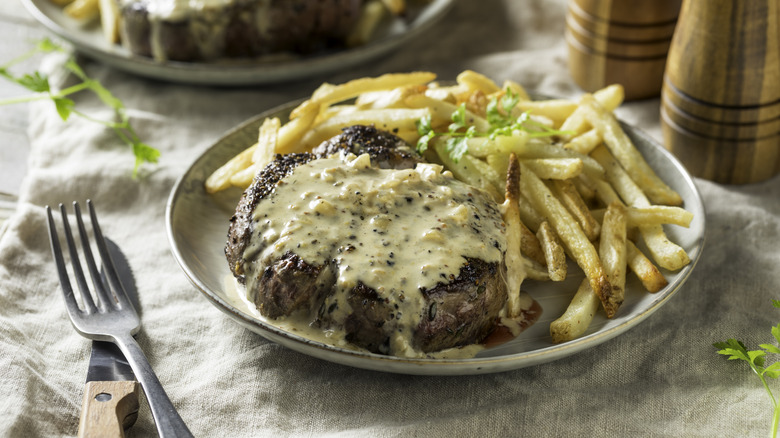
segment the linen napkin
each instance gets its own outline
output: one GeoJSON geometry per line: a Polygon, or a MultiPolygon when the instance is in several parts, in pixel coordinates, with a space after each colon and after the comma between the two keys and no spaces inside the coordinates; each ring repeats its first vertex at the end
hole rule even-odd
{"type": "MultiPolygon", "coordinates": [[[[240,88],[196,87],[141,79],[82,58],[85,68],[131,108],[132,122],[141,137],[162,151],[159,165],[144,168],[141,179],[131,180],[132,158],[110,132],[80,118],[63,123],[50,103],[40,102],[30,105],[30,159],[17,210],[0,235],[0,435],[11,437],[55,437],[76,435],[90,344],[70,327],[50,254],[43,206],[93,199],[104,233],[121,247],[135,272],[144,326],[137,339],[175,405],[195,435],[200,437],[499,436],[713,436],[765,434],[769,429],[772,404],[757,380],[742,363],[728,362],[716,354],[711,342],[737,336],[750,345],[771,341],[770,327],[780,320],[780,311],[772,308],[770,298],[780,298],[780,179],[744,186],[724,186],[697,179],[707,210],[707,241],[697,268],[675,297],[639,326],[597,347],[551,363],[496,374],[454,377],[407,376],[350,368],[291,351],[239,326],[211,305],[188,281],[172,257],[165,230],[165,204],[174,182],[201,153],[230,128],[265,109],[307,95],[324,79],[332,83],[394,71],[430,70],[447,80],[468,67],[499,80],[510,78],[539,93],[572,98],[581,93],[568,76],[563,36],[565,1],[491,0],[484,2],[458,1],[444,20],[404,48],[358,69],[290,84],[240,88]]],[[[625,104],[617,115],[660,139],[657,99],[625,104]]],[[[143,405],[137,422],[128,432],[129,437],[156,436],[148,406],[143,405]]],[[[79,95],[76,106],[96,116],[111,117],[95,98],[79,95]]],[[[56,72],[62,60],[49,57],[51,71],[56,72]]]]}

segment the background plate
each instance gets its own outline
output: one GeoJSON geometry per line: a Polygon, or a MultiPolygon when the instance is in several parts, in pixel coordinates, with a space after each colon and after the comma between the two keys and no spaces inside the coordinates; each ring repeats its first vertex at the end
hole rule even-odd
{"type": "Polygon", "coordinates": [[[609,320],[598,313],[584,336],[568,343],[552,344],[549,334],[549,323],[564,312],[583,276],[579,268],[572,268],[566,281],[559,283],[526,281],[522,287],[542,305],[543,313],[539,321],[512,341],[480,352],[477,357],[466,359],[408,359],[347,350],[306,339],[261,320],[231,299],[229,290],[232,279],[223,251],[226,240],[228,224],[241,195],[241,190],[233,189],[211,195],[204,192],[204,182],[211,173],[239,152],[256,142],[259,126],[266,117],[280,117],[283,124],[296,102],[269,111],[247,121],[227,133],[197,159],[175,185],[169,198],[166,214],[167,230],[173,254],[189,279],[212,303],[242,325],[272,341],[279,343],[299,352],[330,361],[361,368],[400,373],[430,375],[453,375],[491,373],[540,364],[565,357],[600,344],[630,329],[648,317],[670,299],[681,287],[697,263],[703,246],[705,226],[705,213],[701,198],[691,177],[674,157],[650,137],[629,125],[623,124],[624,129],[651,166],[668,185],[679,192],[684,201],[684,207],[695,215],[689,228],[666,226],[667,234],[688,252],[692,263],[676,273],[664,272],[670,285],[655,294],[647,293],[633,273],[628,275],[625,301],[614,319],[609,320]]]}
{"type": "Polygon", "coordinates": [[[31,14],[49,30],[69,42],[86,55],[119,69],[143,76],[170,81],[195,84],[240,86],[265,84],[292,81],[344,70],[379,56],[399,47],[425,30],[445,14],[452,4],[452,0],[434,0],[424,6],[410,6],[406,18],[396,20],[390,25],[379,29],[371,41],[364,46],[315,56],[310,56],[287,60],[271,59],[266,60],[224,61],[208,63],[156,62],[148,58],[134,55],[121,46],[108,43],[103,36],[97,22],[84,27],[63,13],[62,8],[47,0],[21,0],[31,14]]]}

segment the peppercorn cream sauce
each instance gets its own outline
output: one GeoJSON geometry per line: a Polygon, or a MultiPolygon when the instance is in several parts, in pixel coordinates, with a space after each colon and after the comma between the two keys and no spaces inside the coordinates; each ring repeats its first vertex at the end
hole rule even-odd
{"type": "MultiPolygon", "coordinates": [[[[254,302],[253,291],[257,291],[256,281],[264,269],[288,252],[293,252],[310,265],[331,265],[337,276],[334,289],[320,308],[331,312],[329,319],[337,324],[326,329],[341,330],[339,326],[352,311],[347,301],[348,293],[361,282],[376,291],[379,296],[396,305],[392,320],[385,323],[390,342],[388,354],[405,357],[421,357],[411,344],[412,335],[428,307],[422,291],[455,279],[469,256],[489,262],[502,262],[506,244],[505,228],[498,205],[486,193],[459,181],[437,164],[421,163],[414,169],[397,170],[372,168],[369,155],[354,156],[350,154],[315,160],[297,167],[275,187],[271,194],[259,202],[254,211],[254,229],[250,244],[244,253],[247,300],[254,302]]],[[[313,315],[293,315],[285,318],[303,318],[296,324],[309,325],[317,317],[313,315]]]]}

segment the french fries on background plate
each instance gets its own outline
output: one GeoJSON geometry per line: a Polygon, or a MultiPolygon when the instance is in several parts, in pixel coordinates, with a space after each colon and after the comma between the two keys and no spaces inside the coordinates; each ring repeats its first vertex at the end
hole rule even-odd
{"type": "Polygon", "coordinates": [[[324,83],[290,113],[289,120],[267,119],[261,126],[257,142],[216,170],[204,184],[210,194],[233,186],[247,188],[256,173],[278,153],[306,152],[352,124],[369,124],[395,134],[414,146],[430,161],[440,163],[460,180],[485,190],[501,205],[508,234],[507,264],[510,293],[507,309],[510,316],[517,312],[517,295],[521,281],[561,281],[571,274],[570,261],[585,275],[564,313],[550,324],[551,341],[558,343],[573,340],[585,333],[599,308],[608,319],[618,314],[626,293],[626,277],[631,271],[650,294],[665,288],[667,282],[660,268],[675,272],[691,262],[685,250],[667,238],[663,225],[688,227],[693,215],[680,206],[682,198],[654,173],[612,113],[623,101],[623,87],[614,84],[576,101],[564,99],[532,100],[521,85],[509,80],[500,85],[486,76],[469,70],[460,73],[454,84],[440,84],[431,72],[400,73],[357,79],[338,85],[324,83]]]}

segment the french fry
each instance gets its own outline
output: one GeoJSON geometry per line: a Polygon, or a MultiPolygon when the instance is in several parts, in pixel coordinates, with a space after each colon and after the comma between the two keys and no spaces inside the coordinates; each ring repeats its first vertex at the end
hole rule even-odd
{"type": "Polygon", "coordinates": [[[627,263],[630,269],[634,272],[648,292],[655,293],[661,290],[668,285],[668,281],[658,269],[635,245],[631,240],[627,240],[626,244],[627,252],[627,263]]]}
{"type": "Polygon", "coordinates": [[[617,202],[609,205],[603,219],[600,236],[599,247],[599,255],[612,290],[610,298],[616,311],[623,302],[625,294],[626,260],[626,217],[623,205],[617,202]]]}
{"type": "Polygon", "coordinates": [[[598,296],[608,317],[613,317],[616,310],[611,295],[612,291],[597,252],[595,248],[571,215],[546,186],[533,172],[521,163],[521,190],[537,210],[548,219],[567,249],[569,254],[583,271],[591,284],[592,288],[598,296]]]}
{"type": "Polygon", "coordinates": [[[264,167],[274,159],[276,155],[278,137],[281,124],[279,118],[266,118],[260,128],[258,136],[258,144],[252,156],[252,162],[260,167],[264,167]]]}
{"type": "MultiPolygon", "coordinates": [[[[416,94],[410,96],[405,99],[405,103],[411,108],[428,109],[432,119],[432,125],[437,126],[443,126],[448,125],[451,121],[452,114],[458,110],[458,105],[444,101],[437,100],[424,94],[416,94]]],[[[487,132],[490,128],[490,124],[482,117],[466,109],[465,117],[468,124],[475,126],[478,132],[487,132]]]]}
{"type": "Polygon", "coordinates": [[[98,0],[74,0],[74,1],[66,5],[63,10],[66,15],[76,20],[84,22],[91,20],[99,16],[99,7],[98,0]]]}
{"type": "Polygon", "coordinates": [[[251,166],[252,162],[252,157],[257,146],[256,143],[237,155],[219,168],[209,176],[205,182],[205,188],[208,193],[215,193],[226,188],[231,187],[231,178],[237,173],[251,166]]]}
{"type": "Polygon", "coordinates": [[[572,214],[589,240],[594,241],[597,239],[600,233],[600,226],[596,219],[591,215],[590,211],[572,182],[568,180],[550,180],[553,192],[570,213],[572,214]]]}
{"type": "Polygon", "coordinates": [[[585,167],[583,161],[578,158],[538,158],[536,159],[527,159],[523,160],[524,164],[536,173],[541,179],[567,180],[579,176],[585,167]]]}
{"type": "Polygon", "coordinates": [[[347,46],[352,47],[363,45],[370,41],[375,31],[386,15],[390,12],[384,3],[386,1],[374,0],[369,0],[363,6],[355,24],[346,38],[346,42],[347,46]]]}
{"type": "Polygon", "coordinates": [[[564,144],[564,148],[569,149],[584,154],[589,154],[594,149],[602,143],[602,138],[596,129],[590,129],[590,130],[569,140],[568,143],[564,144]]]}
{"type": "Polygon", "coordinates": [[[585,333],[596,314],[600,303],[599,299],[592,289],[590,283],[587,278],[582,280],[573,298],[564,313],[550,324],[550,331],[553,343],[560,343],[573,340],[585,333]]]}
{"type": "Polygon", "coordinates": [[[502,216],[506,225],[507,245],[505,257],[507,269],[507,281],[508,293],[507,308],[509,317],[514,318],[520,315],[522,310],[520,299],[520,288],[525,276],[524,262],[521,254],[520,229],[521,225],[519,209],[519,164],[515,155],[510,155],[506,181],[505,200],[502,206],[502,216]]]}
{"type": "Polygon", "coordinates": [[[115,0],[99,0],[98,8],[99,10],[102,32],[106,41],[112,44],[118,43],[120,40],[119,5],[115,0]]]}
{"type": "MultiPolygon", "coordinates": [[[[643,191],[609,153],[603,145],[594,150],[591,154],[606,170],[606,177],[609,182],[628,206],[637,207],[649,207],[651,203],[643,191]]],[[[675,271],[690,263],[690,259],[685,250],[668,239],[661,225],[641,225],[639,229],[645,243],[655,262],[663,268],[675,271]]]]}
{"type": "Polygon", "coordinates": [[[382,2],[389,12],[390,11],[393,15],[398,16],[404,14],[406,10],[406,0],[382,0],[382,2]]]}
{"type": "Polygon", "coordinates": [[[312,127],[306,132],[301,140],[302,144],[310,148],[318,145],[322,142],[340,133],[342,128],[354,125],[373,125],[380,129],[391,132],[395,130],[416,130],[416,122],[430,113],[426,108],[418,109],[393,108],[339,113],[312,127]]]}
{"type": "Polygon", "coordinates": [[[660,179],[635,147],[612,114],[604,109],[592,96],[585,95],[582,99],[582,108],[585,108],[585,117],[593,128],[597,130],[608,148],[617,161],[631,176],[636,183],[654,203],[670,205],[679,205],[683,202],[681,196],[669,187],[664,181],[660,179]]]}
{"type": "Polygon", "coordinates": [[[567,272],[567,267],[565,251],[560,240],[548,221],[543,221],[536,234],[536,236],[542,247],[550,280],[555,281],[562,281],[566,278],[567,272]]]}
{"type": "Polygon", "coordinates": [[[543,116],[553,121],[554,126],[560,126],[571,114],[577,107],[577,103],[564,99],[551,99],[547,100],[539,100],[535,101],[531,100],[519,101],[513,110],[512,115],[516,117],[527,111],[534,115],[543,116]]]}
{"type": "Polygon", "coordinates": [[[612,84],[594,92],[592,95],[595,100],[608,112],[612,112],[622,104],[624,99],[624,89],[622,85],[618,84],[612,84]]]}
{"type": "Polygon", "coordinates": [[[501,90],[496,83],[485,75],[469,70],[465,70],[458,75],[456,79],[458,84],[466,87],[470,90],[477,90],[482,91],[485,95],[489,95],[501,91],[501,90]]]}
{"type": "Polygon", "coordinates": [[[304,146],[301,142],[303,135],[308,131],[317,115],[316,111],[307,111],[297,118],[286,123],[279,128],[277,137],[276,152],[280,154],[284,154],[296,152],[301,152],[304,146]]]}
{"type": "Polygon", "coordinates": [[[627,207],[626,212],[629,226],[637,227],[644,225],[657,225],[670,224],[688,228],[693,218],[693,213],[679,207],[652,205],[645,207],[627,207]]]}
{"type": "Polygon", "coordinates": [[[410,73],[393,73],[371,78],[362,78],[353,80],[340,85],[324,84],[315,91],[310,99],[313,103],[325,106],[357,97],[361,94],[366,92],[392,89],[403,86],[425,84],[435,79],[436,75],[430,72],[414,72],[410,73]]]}
{"type": "Polygon", "coordinates": [[[523,160],[531,158],[535,159],[542,158],[570,158],[582,160],[583,165],[582,172],[597,177],[603,177],[604,171],[603,167],[594,159],[587,155],[582,154],[547,143],[543,143],[539,141],[530,141],[527,135],[498,136],[494,141],[497,147],[504,151],[516,153],[519,159],[523,160]]]}

